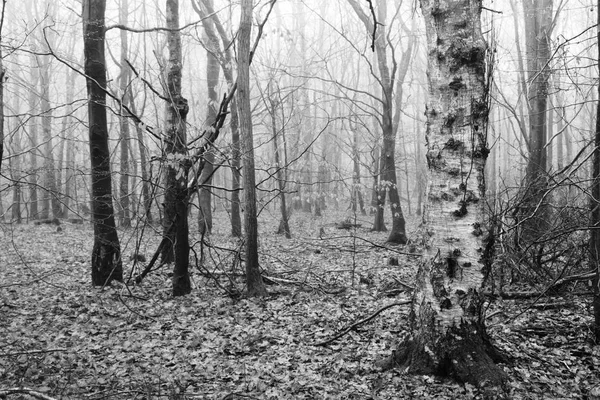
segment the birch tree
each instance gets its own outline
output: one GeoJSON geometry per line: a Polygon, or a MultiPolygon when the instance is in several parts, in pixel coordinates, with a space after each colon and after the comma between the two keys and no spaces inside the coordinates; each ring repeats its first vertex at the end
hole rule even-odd
{"type": "Polygon", "coordinates": [[[486,138],[488,111],[486,55],[486,45],[481,32],[480,14],[482,9],[482,0],[421,0],[421,7],[425,20],[427,41],[429,93],[427,108],[427,159],[429,171],[427,202],[424,212],[424,227],[430,239],[417,275],[417,285],[412,302],[409,332],[393,355],[381,365],[385,367],[400,366],[415,374],[445,374],[463,382],[468,382],[486,390],[488,395],[499,396],[506,375],[494,362],[502,360],[486,333],[482,306],[483,300],[480,290],[489,269],[490,253],[493,243],[486,233],[484,166],[489,151],[486,138]]]}

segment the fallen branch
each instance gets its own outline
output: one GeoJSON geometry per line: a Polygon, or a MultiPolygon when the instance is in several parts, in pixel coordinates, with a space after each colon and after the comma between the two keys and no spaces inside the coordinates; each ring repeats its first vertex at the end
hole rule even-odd
{"type": "Polygon", "coordinates": [[[352,324],[337,334],[333,337],[327,340],[313,344],[313,346],[324,346],[335,341],[336,340],[345,335],[352,330],[365,323],[370,321],[383,311],[392,307],[410,304],[412,302],[409,300],[399,302],[395,302],[382,307],[367,317],[352,324]]]}
{"type": "Polygon", "coordinates": [[[63,348],[56,348],[58,349],[37,350],[25,351],[8,353],[0,354],[0,357],[7,357],[12,356],[27,355],[45,353],[56,352],[60,352],[67,351],[67,349],[63,348]]]}
{"type": "Polygon", "coordinates": [[[30,396],[36,399],[43,400],[57,400],[54,398],[46,395],[42,393],[26,387],[16,388],[0,389],[0,398],[4,398],[10,395],[17,394],[25,394],[30,396]]]}

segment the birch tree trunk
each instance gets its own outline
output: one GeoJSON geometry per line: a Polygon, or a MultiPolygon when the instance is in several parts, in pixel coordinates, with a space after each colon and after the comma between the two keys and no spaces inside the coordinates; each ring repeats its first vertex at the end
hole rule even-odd
{"type": "Polygon", "coordinates": [[[187,187],[187,177],[190,166],[187,157],[186,130],[186,119],[189,109],[187,100],[181,96],[182,78],[182,63],[181,40],[179,28],[179,0],[167,0],[166,4],[167,38],[167,43],[169,54],[167,77],[167,97],[169,101],[166,108],[167,118],[165,128],[167,133],[165,150],[167,159],[165,182],[165,190],[163,234],[168,241],[166,249],[163,253],[163,261],[174,262],[172,283],[173,295],[179,296],[191,293],[191,283],[189,275],[189,246],[188,203],[189,197],[187,187]]]}
{"type": "Polygon", "coordinates": [[[240,122],[241,143],[243,171],[245,244],[246,280],[248,296],[265,296],[267,292],[260,272],[258,256],[258,230],[255,185],[254,151],[250,95],[250,78],[249,73],[250,51],[250,42],[252,23],[253,0],[241,0],[241,15],[238,36],[238,103],[240,122]]]}
{"type": "Polygon", "coordinates": [[[92,219],[94,226],[94,244],[92,252],[92,284],[98,286],[110,284],[112,280],[122,281],[122,264],[119,241],[115,225],[111,183],[110,162],[110,154],[108,144],[108,133],[106,109],[106,73],[104,45],[105,41],[105,0],[84,0],[82,4],[85,69],[85,73],[87,77],[89,140],[92,175],[92,219]]]}
{"type": "Polygon", "coordinates": [[[502,359],[491,344],[484,325],[481,289],[488,270],[493,244],[486,235],[484,166],[489,151],[486,140],[488,109],[486,78],[486,44],[481,33],[481,0],[421,0],[421,7],[426,23],[429,90],[430,94],[426,112],[429,174],[427,200],[424,216],[424,224],[429,240],[425,256],[419,268],[410,316],[410,331],[393,356],[381,364],[385,367],[400,366],[412,373],[446,375],[463,382],[469,382],[485,390],[488,396],[498,396],[505,381],[505,374],[494,362],[502,359]]]}

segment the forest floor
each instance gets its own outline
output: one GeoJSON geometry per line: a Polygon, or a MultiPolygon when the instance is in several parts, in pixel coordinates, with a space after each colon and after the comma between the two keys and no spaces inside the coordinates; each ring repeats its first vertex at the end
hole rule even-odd
{"type": "MultiPolygon", "coordinates": [[[[348,230],[336,229],[335,223],[344,219],[341,214],[320,218],[297,214],[291,219],[292,240],[272,233],[277,224],[274,216],[260,227],[261,266],[268,278],[268,299],[249,299],[238,295],[243,289],[238,242],[230,237],[226,214],[218,215],[210,242],[214,246],[203,250],[205,269],[193,268],[194,291],[186,297],[172,298],[168,266],[153,272],[139,285],[116,284],[105,288],[91,288],[89,261],[93,234],[90,225],[63,223],[58,233],[56,225],[1,225],[0,236],[0,399],[7,389],[27,387],[50,398],[61,399],[465,399],[481,398],[476,388],[436,377],[407,375],[397,370],[382,372],[375,367],[375,360],[390,354],[396,340],[406,332],[409,305],[395,305],[328,344],[318,345],[384,306],[409,299],[420,256],[404,254],[415,248],[385,245],[386,234],[369,232],[370,219],[362,218],[361,227],[348,230]],[[397,257],[400,265],[389,265],[390,257],[397,257]]],[[[590,345],[591,298],[579,294],[560,297],[520,300],[495,300],[488,305],[487,329],[497,346],[513,359],[511,365],[501,365],[509,376],[514,399],[587,398],[589,391],[600,386],[600,346],[590,345]]],[[[129,257],[137,246],[149,261],[159,241],[159,230],[147,228],[143,237],[134,229],[120,231],[126,275],[139,273],[145,262],[134,266],[129,257]]],[[[13,394],[7,399],[32,398],[13,394]]],[[[195,242],[194,248],[200,258],[200,244],[195,242]]]]}

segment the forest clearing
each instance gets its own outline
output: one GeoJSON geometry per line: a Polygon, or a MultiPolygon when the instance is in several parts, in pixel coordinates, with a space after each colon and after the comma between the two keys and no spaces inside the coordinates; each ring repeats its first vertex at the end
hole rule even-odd
{"type": "MultiPolygon", "coordinates": [[[[385,236],[362,227],[351,230],[336,230],[335,223],[343,219],[343,212],[317,219],[294,214],[289,223],[297,235],[291,241],[273,233],[276,219],[261,228],[261,263],[270,295],[263,299],[248,299],[238,295],[244,286],[239,265],[232,267],[234,257],[239,257],[239,243],[224,232],[226,214],[217,215],[213,242],[220,246],[207,251],[207,271],[193,270],[194,291],[188,297],[171,297],[169,269],[165,267],[152,273],[139,285],[114,284],[109,287],[92,289],[89,284],[88,256],[92,243],[91,226],[65,223],[60,233],[51,225],[3,226],[0,241],[4,251],[0,257],[0,320],[9,322],[0,328],[0,381],[4,389],[23,386],[58,399],[384,399],[399,398],[428,399],[467,399],[482,398],[478,388],[442,378],[403,374],[400,370],[380,371],[375,361],[391,352],[397,339],[405,334],[409,305],[392,306],[328,344],[319,346],[386,305],[409,299],[419,257],[406,255],[408,246],[380,246],[385,236]],[[389,265],[390,258],[398,258],[398,265],[389,265]],[[319,236],[320,227],[325,225],[325,235],[319,236]]],[[[559,296],[534,296],[528,299],[498,299],[489,302],[487,325],[495,344],[512,357],[511,363],[502,366],[509,376],[513,399],[583,398],[600,383],[600,349],[591,345],[590,296],[566,292],[559,296]]],[[[140,252],[149,259],[161,238],[153,234],[141,244],[140,252]]],[[[135,238],[126,230],[124,255],[135,252],[135,238]]],[[[124,269],[129,275],[131,260],[124,269]]]]}

